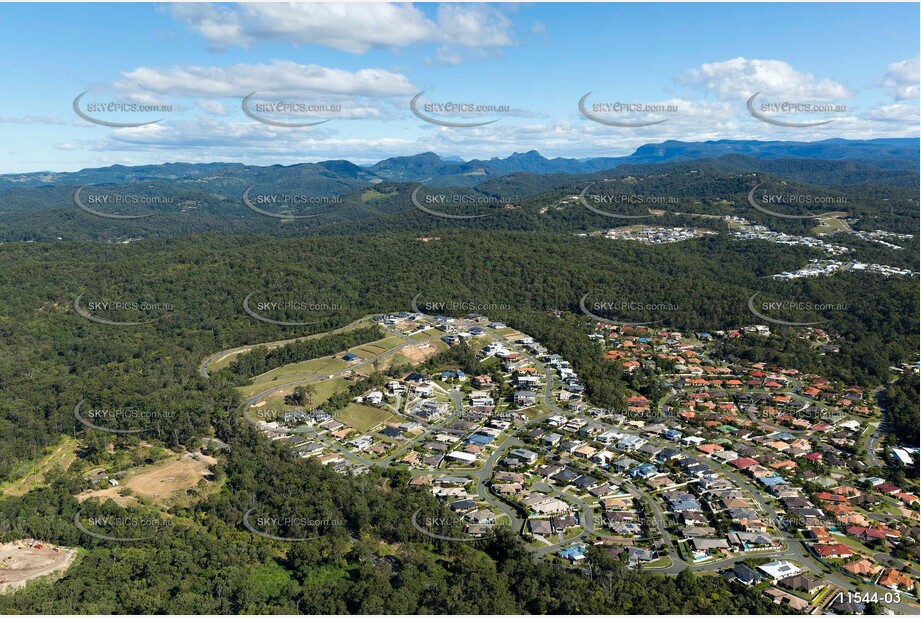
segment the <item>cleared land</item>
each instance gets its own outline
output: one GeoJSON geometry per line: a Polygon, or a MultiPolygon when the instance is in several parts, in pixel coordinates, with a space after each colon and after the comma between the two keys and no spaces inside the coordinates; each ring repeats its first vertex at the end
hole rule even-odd
{"type": "Polygon", "coordinates": [[[197,487],[199,481],[210,476],[210,467],[218,462],[215,458],[203,455],[182,454],[174,456],[156,464],[146,466],[128,474],[120,480],[118,486],[101,489],[85,491],[75,496],[80,502],[92,498],[97,498],[103,501],[110,498],[117,503],[127,505],[138,501],[132,496],[122,496],[123,490],[129,489],[135,494],[161,505],[182,497],[185,491],[197,487]]]}
{"type": "Polygon", "coordinates": [[[852,232],[851,228],[843,218],[847,216],[848,212],[831,212],[825,214],[816,220],[820,223],[810,231],[815,234],[837,232],[852,232]]]}
{"type": "Polygon", "coordinates": [[[77,554],[76,550],[39,542],[31,543],[24,540],[0,544],[0,594],[26,585],[30,580],[54,574],[62,574],[73,562],[77,554]]]}
{"type": "Polygon", "coordinates": [[[361,198],[360,198],[362,202],[367,202],[389,197],[395,196],[397,192],[385,193],[380,192],[375,189],[369,189],[362,193],[361,198]]]}
{"type": "Polygon", "coordinates": [[[6,495],[19,496],[42,485],[46,475],[53,467],[58,466],[65,470],[76,460],[76,453],[79,443],[74,437],[65,437],[62,441],[43,457],[27,464],[15,475],[20,478],[3,485],[0,492],[6,495]]]}
{"type": "Polygon", "coordinates": [[[551,412],[550,408],[547,407],[545,403],[541,402],[536,405],[521,409],[517,411],[525,415],[528,419],[532,419],[543,414],[547,414],[551,412]]]}
{"type": "MultiPolygon", "coordinates": [[[[344,378],[339,377],[331,379],[325,379],[318,381],[304,380],[303,384],[313,384],[315,391],[312,399],[311,406],[320,406],[335,393],[345,391],[351,383],[344,378]]],[[[286,403],[285,397],[292,394],[294,390],[299,384],[293,384],[277,390],[262,399],[256,404],[250,407],[251,411],[260,409],[273,410],[293,410],[304,406],[292,406],[286,403]]],[[[264,389],[265,385],[259,385],[258,390],[248,386],[240,389],[243,394],[244,398],[254,395],[264,389]]],[[[263,420],[257,418],[252,414],[248,412],[248,416],[253,420],[263,420]]]]}
{"type": "Polygon", "coordinates": [[[448,347],[444,342],[440,340],[414,346],[408,346],[385,358],[382,367],[385,368],[397,365],[416,365],[421,363],[448,347]]]}
{"type": "Polygon", "coordinates": [[[382,354],[406,342],[398,336],[389,337],[348,350],[365,359],[382,354]]]}
{"type": "MultiPolygon", "coordinates": [[[[251,384],[239,389],[244,398],[249,398],[271,387],[273,382],[309,382],[319,377],[341,372],[358,363],[389,352],[406,343],[406,339],[396,336],[388,336],[381,339],[348,349],[334,355],[294,363],[276,368],[253,378],[251,384]],[[348,352],[355,354],[359,357],[359,361],[347,362],[342,360],[342,356],[348,352]]],[[[408,363],[415,364],[423,361],[438,351],[446,349],[447,345],[440,341],[432,343],[421,343],[417,346],[409,346],[390,356],[382,359],[382,366],[386,367],[393,364],[408,363]]],[[[228,354],[211,364],[210,369],[215,370],[227,365],[235,356],[246,350],[239,350],[228,354]]],[[[359,327],[361,323],[354,323],[333,333],[359,327]]],[[[266,345],[273,348],[293,340],[266,345]]],[[[325,335],[329,333],[321,333],[307,338],[325,335]]],[[[427,339],[429,334],[420,336],[427,339]]]]}
{"type": "Polygon", "coordinates": [[[389,421],[397,421],[401,419],[386,410],[355,403],[353,403],[335,413],[335,417],[342,422],[363,433],[369,431],[375,427],[389,421]]]}
{"type": "Polygon", "coordinates": [[[269,349],[273,349],[293,342],[313,339],[330,334],[344,332],[358,328],[367,324],[369,318],[367,316],[357,321],[338,329],[331,331],[326,331],[307,336],[241,347],[236,349],[227,351],[221,356],[212,361],[208,368],[209,371],[214,372],[218,371],[230,365],[239,355],[250,351],[256,347],[263,346],[269,349]]]}
{"type": "Polygon", "coordinates": [[[307,374],[331,374],[349,368],[349,363],[341,359],[338,355],[318,358],[282,366],[253,378],[253,384],[277,381],[293,378],[307,374]]]}

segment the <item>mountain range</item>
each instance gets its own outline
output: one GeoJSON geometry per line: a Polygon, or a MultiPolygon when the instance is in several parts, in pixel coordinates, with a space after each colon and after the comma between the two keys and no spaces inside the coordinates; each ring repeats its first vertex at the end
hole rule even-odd
{"type": "Polygon", "coordinates": [[[459,160],[455,157],[442,157],[432,152],[389,158],[369,166],[360,166],[342,159],[282,166],[250,166],[238,163],[167,163],[156,165],[131,166],[115,165],[103,168],[90,168],[74,172],[40,172],[0,175],[0,189],[91,184],[120,184],[153,181],[197,181],[205,191],[227,188],[213,185],[217,179],[232,177],[251,184],[270,183],[279,176],[296,177],[308,184],[334,185],[321,188],[349,190],[360,184],[388,181],[403,182],[421,182],[435,186],[475,186],[491,179],[517,173],[540,174],[588,174],[632,164],[678,162],[740,155],[759,160],[800,159],[846,161],[853,165],[893,172],[917,172],[919,165],[919,138],[885,138],[869,140],[832,139],[815,142],[724,140],[701,142],[668,141],[641,146],[631,155],[622,157],[574,158],[547,158],[534,150],[501,158],[459,160]]]}

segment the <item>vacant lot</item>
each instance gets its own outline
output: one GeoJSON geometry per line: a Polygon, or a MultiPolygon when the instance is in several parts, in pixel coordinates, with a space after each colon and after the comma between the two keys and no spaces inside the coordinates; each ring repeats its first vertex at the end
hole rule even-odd
{"type": "Polygon", "coordinates": [[[516,410],[519,412],[527,416],[528,419],[532,419],[536,417],[541,415],[550,413],[552,411],[542,402],[527,408],[516,410]]]}
{"type": "MultiPolygon", "coordinates": [[[[291,406],[286,403],[285,397],[292,394],[295,388],[300,385],[312,384],[315,390],[311,403],[308,407],[320,406],[335,393],[345,391],[351,383],[344,378],[339,377],[331,379],[325,379],[317,381],[307,380],[301,383],[291,385],[278,389],[249,408],[247,415],[250,419],[255,421],[262,420],[254,412],[260,409],[267,410],[294,410],[299,406],[291,406]]],[[[265,389],[266,384],[259,384],[258,388],[248,387],[239,388],[245,399],[265,389]]]]}
{"type": "MultiPolygon", "coordinates": [[[[292,381],[299,377],[308,377],[320,375],[328,375],[342,371],[355,364],[343,361],[341,357],[347,352],[343,351],[335,355],[294,363],[277,368],[253,378],[253,388],[248,388],[244,391],[244,396],[251,396],[265,389],[266,383],[292,381]]],[[[404,341],[397,337],[388,337],[373,342],[352,348],[346,351],[356,354],[364,361],[399,346],[404,341]]]]}
{"type": "Polygon", "coordinates": [[[76,549],[70,549],[39,542],[31,545],[24,540],[0,544],[0,594],[12,589],[23,587],[31,580],[56,573],[61,574],[71,565],[77,554],[76,549]]]}
{"type": "MultiPolygon", "coordinates": [[[[344,378],[328,378],[320,380],[308,379],[279,389],[263,399],[265,403],[263,407],[277,410],[282,409],[295,409],[285,403],[285,396],[293,393],[295,388],[300,385],[312,384],[316,391],[313,396],[312,405],[316,406],[320,405],[335,394],[348,388],[350,382],[344,378]]],[[[245,400],[272,387],[273,385],[262,383],[242,386],[237,389],[245,400]]]]}
{"type": "Polygon", "coordinates": [[[850,232],[851,228],[843,219],[849,214],[846,212],[830,212],[817,219],[818,225],[812,229],[812,233],[818,234],[820,233],[843,232],[850,232]]]}
{"type": "Polygon", "coordinates": [[[76,451],[78,447],[78,441],[72,437],[64,437],[61,442],[40,459],[28,463],[15,473],[17,479],[2,486],[0,493],[17,496],[22,495],[35,488],[41,486],[44,481],[46,473],[56,466],[66,470],[76,458],[76,451]]]}
{"type": "Polygon", "coordinates": [[[366,432],[377,426],[387,422],[399,420],[399,418],[386,410],[355,403],[353,403],[336,412],[335,417],[342,422],[361,432],[366,432]]]}
{"type": "Polygon", "coordinates": [[[384,353],[404,343],[402,338],[394,336],[366,344],[349,350],[351,352],[356,354],[363,359],[367,359],[384,353]]]}
{"type": "Polygon", "coordinates": [[[439,340],[435,342],[427,342],[405,347],[396,352],[392,355],[387,357],[385,366],[389,366],[405,364],[416,365],[423,362],[440,351],[447,348],[447,344],[439,340]]]}
{"type": "Polygon", "coordinates": [[[369,316],[363,318],[344,327],[330,331],[318,333],[309,336],[251,345],[228,351],[214,360],[207,369],[212,373],[220,370],[230,365],[239,355],[250,351],[255,347],[261,345],[269,349],[273,349],[292,342],[312,339],[334,333],[344,332],[368,325],[369,316]]]}
{"type": "Polygon", "coordinates": [[[120,481],[118,486],[85,491],[75,497],[81,501],[91,498],[97,498],[103,501],[110,498],[119,504],[126,505],[137,501],[134,497],[121,495],[124,489],[130,489],[134,494],[149,499],[158,504],[162,505],[182,497],[186,490],[195,488],[202,479],[210,476],[210,467],[218,462],[214,458],[203,455],[184,454],[175,456],[153,465],[143,467],[128,473],[120,481]]]}
{"type": "Polygon", "coordinates": [[[312,375],[328,375],[345,369],[350,365],[338,356],[323,357],[282,366],[253,378],[253,384],[263,384],[274,381],[285,381],[300,377],[308,377],[312,375]]]}

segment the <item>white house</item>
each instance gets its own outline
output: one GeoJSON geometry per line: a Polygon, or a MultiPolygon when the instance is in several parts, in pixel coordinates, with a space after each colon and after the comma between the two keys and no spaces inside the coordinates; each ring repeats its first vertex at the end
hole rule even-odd
{"type": "Polygon", "coordinates": [[[477,459],[476,455],[468,453],[461,451],[453,451],[449,453],[448,452],[447,457],[466,463],[474,463],[477,459]]]}

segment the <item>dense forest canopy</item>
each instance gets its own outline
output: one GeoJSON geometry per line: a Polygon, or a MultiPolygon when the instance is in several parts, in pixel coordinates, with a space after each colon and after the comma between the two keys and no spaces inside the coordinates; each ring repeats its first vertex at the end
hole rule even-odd
{"type": "MultiPolygon", "coordinates": [[[[2,429],[17,437],[0,445],[0,470],[6,475],[18,461],[35,458],[61,434],[71,434],[80,427],[72,411],[82,399],[92,406],[173,410],[169,418],[158,418],[158,432],[167,444],[178,445],[206,432],[213,404],[197,371],[201,360],[218,349],[302,336],[343,325],[367,314],[410,309],[413,298],[434,302],[469,300],[499,308],[489,317],[510,322],[574,358],[595,394],[608,390],[610,370],[585,338],[580,300],[588,293],[590,302],[635,301],[664,309],[608,317],[636,321],[659,320],[663,326],[697,332],[738,327],[759,322],[747,307],[753,292],[775,300],[799,300],[844,309],[796,314],[791,318],[827,318],[827,328],[842,340],[839,354],[825,354],[797,339],[794,328],[776,327],[773,339],[738,343],[756,348],[729,350],[737,355],[792,364],[863,386],[884,384],[891,366],[915,360],[918,337],[917,279],[854,273],[788,282],[765,279],[766,275],[797,267],[815,251],[760,242],[738,243],[722,235],[668,245],[649,246],[543,233],[443,231],[438,240],[424,241],[415,233],[288,239],[210,235],[116,246],[90,243],[10,244],[0,246],[3,347],[0,376],[3,382],[2,429]],[[253,290],[277,289],[282,298],[296,300],[324,289],[340,308],[316,325],[288,328],[256,320],[243,310],[241,301],[253,290]],[[74,312],[73,301],[82,292],[87,300],[146,300],[169,304],[172,310],[143,325],[117,327],[92,322],[74,312]],[[562,312],[560,318],[547,319],[548,312],[562,312]]],[[[241,375],[276,366],[287,358],[288,348],[269,353],[241,375]]],[[[94,315],[114,321],[133,321],[138,313],[101,307],[94,315]]]]}

